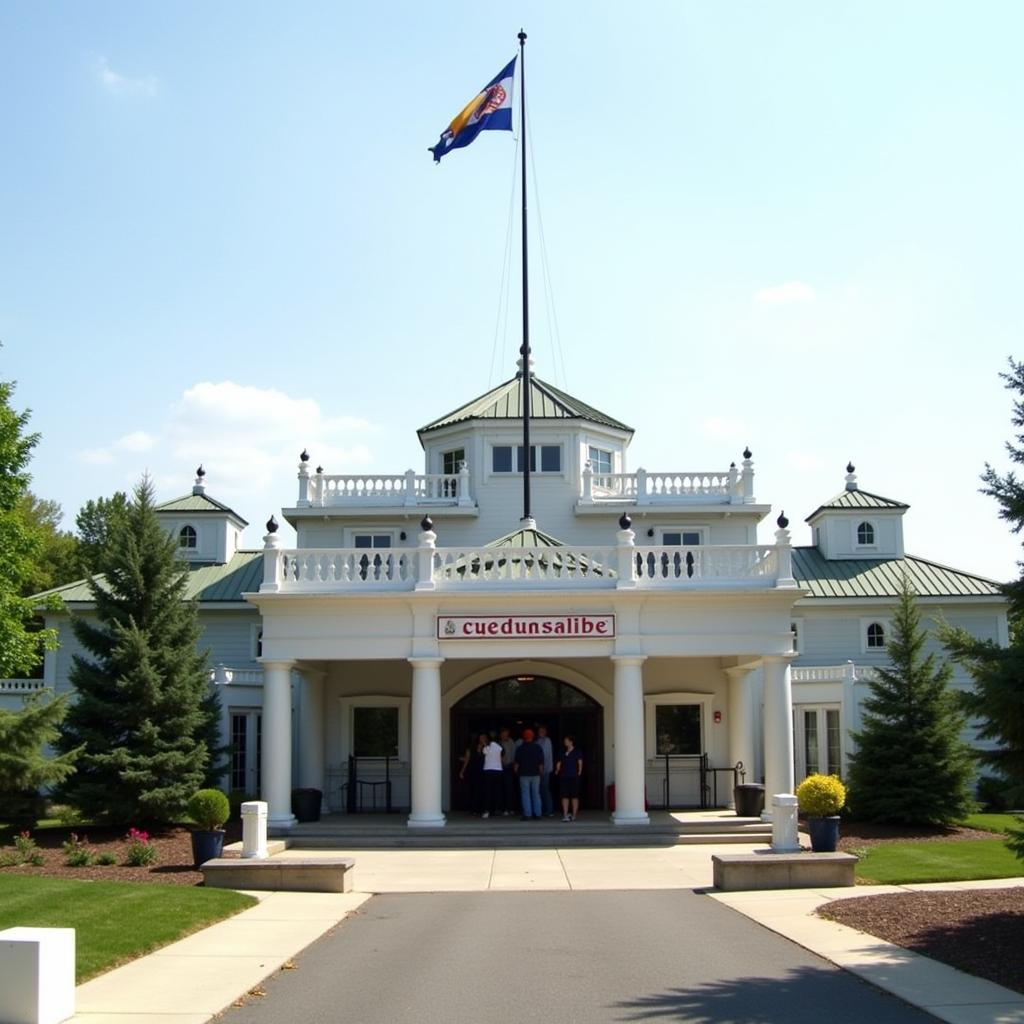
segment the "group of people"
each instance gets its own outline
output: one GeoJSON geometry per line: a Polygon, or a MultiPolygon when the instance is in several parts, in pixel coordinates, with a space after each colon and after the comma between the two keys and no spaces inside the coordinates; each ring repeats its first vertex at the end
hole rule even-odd
{"type": "Polygon", "coordinates": [[[578,815],[583,759],[572,735],[563,736],[563,749],[557,759],[547,728],[539,724],[536,729],[524,728],[519,739],[513,739],[508,727],[501,728],[496,739],[491,732],[482,732],[468,745],[460,762],[459,779],[468,783],[471,809],[474,814],[486,819],[493,815],[511,815],[518,811],[525,822],[555,815],[553,790],[556,786],[561,800],[563,822],[573,822],[578,815]]]}

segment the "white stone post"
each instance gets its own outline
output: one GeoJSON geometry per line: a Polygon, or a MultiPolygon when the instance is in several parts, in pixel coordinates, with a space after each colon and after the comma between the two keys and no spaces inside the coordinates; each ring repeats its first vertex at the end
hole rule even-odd
{"type": "Polygon", "coordinates": [[[411,730],[411,810],[407,823],[408,827],[441,827],[446,823],[442,808],[442,751],[441,672],[442,658],[409,658],[412,669],[411,730]]]}
{"type": "Polygon", "coordinates": [[[749,665],[726,668],[728,679],[728,728],[729,752],[728,756],[730,765],[742,762],[745,775],[743,781],[750,783],[755,782],[755,755],[754,710],[750,677],[753,670],[749,665]]]}
{"type": "Polygon", "coordinates": [[[313,788],[324,792],[324,750],[325,740],[324,717],[324,683],[323,672],[303,669],[300,674],[300,690],[298,728],[299,787],[313,788]]]}
{"type": "Polygon", "coordinates": [[[280,554],[281,540],[277,532],[278,524],[275,517],[271,516],[266,525],[268,532],[264,537],[264,577],[259,592],[275,592],[279,590],[283,577],[280,554]]]}
{"type": "Polygon", "coordinates": [[[421,531],[418,537],[417,564],[416,581],[414,587],[415,591],[428,591],[436,589],[436,583],[434,579],[434,561],[436,545],[436,534],[433,530],[433,523],[429,516],[424,516],[420,523],[421,531]]]}
{"type": "Polygon", "coordinates": [[[0,932],[0,1020],[5,1024],[59,1024],[75,1015],[75,928],[11,927],[0,932]]]}
{"type": "Polygon", "coordinates": [[[728,477],[729,498],[730,503],[738,503],[742,502],[742,497],[739,486],[739,475],[735,461],[730,464],[728,477]]]}
{"type": "Polygon", "coordinates": [[[243,841],[242,858],[253,859],[266,859],[269,855],[267,837],[268,805],[263,801],[247,801],[242,804],[240,809],[243,831],[243,841]]]}
{"type": "Polygon", "coordinates": [[[635,533],[631,528],[631,519],[624,513],[619,520],[620,529],[616,535],[618,548],[617,553],[618,577],[616,581],[616,589],[636,588],[636,566],[635,533]]]}
{"type": "Polygon", "coordinates": [[[771,799],[772,815],[772,851],[779,853],[796,852],[800,850],[797,819],[798,813],[798,800],[793,794],[774,794],[771,799]]]}
{"type": "Polygon", "coordinates": [[[636,504],[649,504],[651,501],[651,497],[648,493],[647,482],[647,471],[642,467],[638,467],[636,474],[636,504]]]}
{"type": "MultiPolygon", "coordinates": [[[[763,659],[764,685],[764,737],[765,787],[766,795],[773,797],[778,794],[792,794],[794,787],[794,758],[790,661],[792,656],[778,655],[765,655],[763,659]]],[[[772,812],[767,800],[762,820],[770,821],[772,812]]]]}
{"type": "Polygon", "coordinates": [[[594,503],[593,498],[593,477],[594,475],[591,460],[585,461],[582,473],[582,492],[580,504],[585,505],[591,505],[594,503]]]}
{"type": "Polygon", "coordinates": [[[643,679],[642,667],[645,656],[612,656],[614,667],[614,730],[615,810],[611,819],[617,825],[645,825],[650,823],[645,804],[645,757],[643,679]]]}
{"type": "Polygon", "coordinates": [[[471,493],[470,486],[470,474],[466,460],[460,460],[459,465],[458,499],[457,503],[459,507],[472,507],[474,503],[471,493]]]}
{"type": "Polygon", "coordinates": [[[405,472],[404,483],[405,494],[404,500],[405,507],[416,506],[418,502],[416,491],[416,475],[414,470],[410,468],[405,472]]]}
{"type": "Polygon", "coordinates": [[[299,486],[299,491],[297,503],[297,507],[307,507],[310,505],[309,494],[309,479],[308,456],[300,461],[298,474],[299,486]]]}
{"type": "Polygon", "coordinates": [[[742,463],[741,484],[743,500],[746,503],[754,503],[753,481],[754,475],[752,456],[750,449],[746,448],[743,454],[744,458],[742,463]]]}
{"type": "Polygon", "coordinates": [[[268,805],[268,824],[271,829],[287,831],[297,823],[290,809],[292,782],[291,661],[264,661],[262,725],[262,796],[268,805]]]}
{"type": "Polygon", "coordinates": [[[789,522],[783,510],[777,521],[778,528],[775,534],[777,559],[777,574],[775,586],[779,588],[795,588],[797,584],[793,576],[791,536],[788,528],[789,522]]]}

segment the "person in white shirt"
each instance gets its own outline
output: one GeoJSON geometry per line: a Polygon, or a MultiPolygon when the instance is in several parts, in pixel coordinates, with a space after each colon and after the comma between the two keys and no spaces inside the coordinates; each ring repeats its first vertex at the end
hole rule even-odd
{"type": "MultiPolygon", "coordinates": [[[[485,819],[498,812],[502,792],[503,780],[503,746],[495,740],[488,733],[486,743],[483,747],[483,774],[484,808],[482,816],[485,819]]],[[[481,740],[485,739],[482,734],[481,740]]]]}
{"type": "Polygon", "coordinates": [[[553,777],[554,762],[552,742],[545,725],[537,725],[537,742],[544,754],[544,769],[540,782],[540,790],[542,806],[542,813],[547,817],[553,817],[553,799],[551,791],[551,781],[553,777]]]}

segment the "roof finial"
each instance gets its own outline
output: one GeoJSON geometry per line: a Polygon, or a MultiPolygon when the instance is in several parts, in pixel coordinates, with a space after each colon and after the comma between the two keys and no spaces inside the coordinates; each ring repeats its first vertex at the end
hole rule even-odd
{"type": "Polygon", "coordinates": [[[196,471],[196,474],[194,484],[192,491],[193,495],[203,495],[205,492],[204,477],[205,479],[206,472],[202,464],[200,464],[196,471]]]}
{"type": "Polygon", "coordinates": [[[305,447],[300,455],[300,461],[307,464],[311,457],[305,447]]]}
{"type": "Polygon", "coordinates": [[[858,485],[854,465],[852,461],[848,463],[846,468],[847,472],[845,486],[846,491],[854,491],[858,490],[858,485]]]}

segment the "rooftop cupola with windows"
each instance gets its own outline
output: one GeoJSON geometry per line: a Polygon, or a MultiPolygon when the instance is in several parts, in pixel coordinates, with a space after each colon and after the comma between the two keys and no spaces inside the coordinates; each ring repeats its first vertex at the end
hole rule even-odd
{"type": "Polygon", "coordinates": [[[201,464],[197,469],[191,493],[156,505],[155,511],[160,522],[177,543],[181,557],[193,563],[225,564],[240,547],[242,534],[248,523],[229,507],[206,494],[206,470],[201,464]]]}
{"type": "Polygon", "coordinates": [[[817,508],[806,520],[812,530],[812,543],[827,559],[881,559],[900,558],[904,557],[903,517],[909,506],[902,502],[862,490],[858,485],[855,466],[850,462],[846,468],[845,486],[843,491],[817,508]]]}

